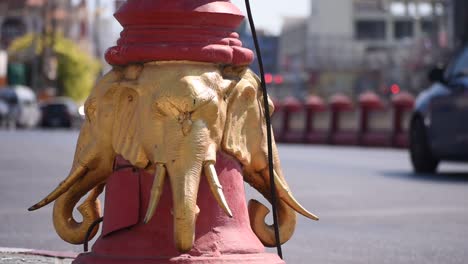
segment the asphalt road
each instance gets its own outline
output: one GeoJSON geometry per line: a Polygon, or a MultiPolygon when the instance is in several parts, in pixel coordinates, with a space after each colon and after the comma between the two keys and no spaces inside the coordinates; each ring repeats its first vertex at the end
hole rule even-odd
{"type": "MultiPolygon", "coordinates": [[[[322,218],[317,223],[300,216],[295,235],[283,248],[287,263],[392,263],[418,263],[433,264],[468,263],[468,164],[443,163],[437,175],[415,175],[411,173],[406,151],[389,149],[371,149],[317,146],[280,145],[280,153],[285,174],[295,196],[308,209],[322,218]]],[[[26,209],[45,195],[65,177],[71,163],[78,132],[60,131],[26,131],[12,132],[0,131],[0,247],[17,247],[79,252],[83,249],[78,246],[71,246],[60,240],[53,229],[51,219],[51,206],[31,213],[26,209]]],[[[248,187],[247,198],[258,198],[257,194],[248,187]]]]}

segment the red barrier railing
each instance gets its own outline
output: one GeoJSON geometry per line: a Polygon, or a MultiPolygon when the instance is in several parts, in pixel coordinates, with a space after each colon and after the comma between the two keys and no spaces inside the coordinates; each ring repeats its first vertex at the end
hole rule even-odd
{"type": "Polygon", "coordinates": [[[295,143],[299,143],[303,142],[304,128],[305,120],[304,105],[300,101],[293,97],[287,97],[283,102],[283,125],[282,132],[280,137],[283,142],[295,143]]]}
{"type": "Polygon", "coordinates": [[[330,118],[329,111],[328,107],[322,98],[318,96],[313,95],[308,97],[305,103],[306,118],[305,121],[304,142],[309,143],[322,144],[327,143],[329,130],[330,130],[330,118]]]}
{"type": "Polygon", "coordinates": [[[328,137],[329,137],[328,144],[345,145],[353,145],[357,144],[358,140],[357,112],[351,100],[348,96],[341,94],[337,94],[332,96],[329,103],[331,110],[331,125],[328,137]]]}
{"type": "Polygon", "coordinates": [[[370,146],[390,146],[391,144],[392,118],[391,111],[376,93],[369,91],[359,95],[360,118],[359,133],[359,145],[370,146]]]}
{"type": "Polygon", "coordinates": [[[408,147],[408,132],[411,115],[415,100],[414,96],[406,92],[402,92],[392,98],[392,103],[394,111],[393,122],[392,141],[392,145],[396,147],[408,147]]]}
{"type": "Polygon", "coordinates": [[[411,94],[403,92],[393,97],[390,105],[386,104],[376,93],[369,91],[359,95],[357,107],[350,98],[343,94],[336,94],[331,97],[328,104],[320,97],[313,95],[308,97],[304,103],[293,97],[288,97],[281,101],[275,101],[275,113],[272,120],[276,137],[278,142],[346,145],[383,146],[408,147],[407,133],[411,112],[414,102],[414,98],[411,94]]]}

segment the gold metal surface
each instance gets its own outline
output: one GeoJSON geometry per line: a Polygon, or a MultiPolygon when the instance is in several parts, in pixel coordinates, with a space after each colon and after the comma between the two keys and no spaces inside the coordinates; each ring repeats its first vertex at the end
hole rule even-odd
{"type": "MultiPolygon", "coordinates": [[[[259,87],[259,81],[255,74],[245,67],[228,67],[215,64],[181,61],[177,62],[154,62],[113,69],[100,80],[85,103],[86,120],[81,130],[71,171],[68,177],[49,195],[29,210],[35,210],[55,200],[54,211],[54,225],[58,234],[69,243],[82,243],[87,229],[99,216],[99,202],[97,198],[112,170],[112,165],[116,155],[120,155],[138,168],[157,168],[145,221],[149,221],[156,210],[165,177],[169,177],[173,195],[174,234],[175,244],[180,252],[187,252],[192,248],[195,231],[195,224],[199,209],[196,203],[199,184],[202,171],[206,175],[212,193],[222,209],[230,216],[232,215],[213,166],[216,162],[216,152],[223,151],[235,157],[243,166],[244,179],[270,200],[267,161],[266,129],[264,124],[263,95],[259,87]],[[83,216],[83,220],[80,224],[73,219],[72,212],[80,198],[92,191],[79,209],[83,216]]],[[[296,222],[296,211],[312,219],[319,219],[302,207],[291,194],[282,173],[277,150],[274,143],[275,178],[278,184],[281,243],[286,242],[293,234],[296,222]]],[[[264,219],[268,212],[264,206],[255,201],[250,203],[249,208],[252,229],[266,246],[273,246],[274,236],[272,227],[266,224],[264,219]]],[[[271,113],[274,108],[270,101],[271,113]]]]}
{"type": "Polygon", "coordinates": [[[158,164],[156,167],[156,175],[154,176],[153,185],[151,190],[150,199],[146,215],[145,214],[144,222],[147,223],[151,220],[154,215],[155,211],[161,195],[164,184],[164,182],[166,175],[166,169],[163,164],[158,164]]]}
{"type": "Polygon", "coordinates": [[[228,205],[226,199],[222,190],[223,189],[219,181],[216,170],[215,169],[214,164],[210,163],[206,163],[204,167],[204,174],[206,175],[208,184],[212,193],[219,205],[223,210],[229,217],[233,217],[231,210],[228,205]]]}

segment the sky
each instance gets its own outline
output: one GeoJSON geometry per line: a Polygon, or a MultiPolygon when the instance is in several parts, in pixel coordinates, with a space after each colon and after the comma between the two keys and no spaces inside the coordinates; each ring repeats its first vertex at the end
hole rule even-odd
{"type": "MultiPolygon", "coordinates": [[[[274,34],[278,35],[281,31],[282,19],[283,17],[294,16],[299,16],[306,17],[309,13],[311,0],[291,0],[287,1],[283,0],[250,0],[250,3],[254,19],[257,29],[264,29],[274,34]]],[[[245,5],[245,0],[231,0],[235,5],[241,9],[246,16],[245,5]]]]}
{"type": "MultiPolygon", "coordinates": [[[[282,22],[282,18],[288,16],[299,16],[306,17],[309,13],[311,0],[287,0],[289,1],[281,0],[250,0],[250,3],[257,29],[263,29],[276,35],[280,34],[282,22]]],[[[108,15],[110,16],[114,0],[101,0],[101,3],[106,10],[108,15]]],[[[245,5],[245,0],[231,0],[235,5],[241,9],[246,16],[245,5]]],[[[92,7],[96,0],[88,0],[89,5],[92,7]]]]}

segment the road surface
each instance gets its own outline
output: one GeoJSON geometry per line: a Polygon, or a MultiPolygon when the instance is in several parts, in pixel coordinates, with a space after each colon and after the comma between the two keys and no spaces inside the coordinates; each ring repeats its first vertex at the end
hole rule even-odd
{"type": "MultiPolygon", "coordinates": [[[[283,248],[286,261],[291,264],[322,263],[352,264],[371,263],[385,264],[410,263],[440,264],[467,263],[468,257],[468,164],[443,163],[437,175],[415,175],[411,173],[408,156],[405,150],[344,147],[287,145],[279,145],[284,173],[295,196],[305,207],[320,217],[320,222],[313,222],[299,215],[295,236],[283,248]]],[[[0,247],[16,247],[80,252],[83,247],[68,245],[58,237],[52,227],[51,214],[52,205],[34,212],[28,212],[27,208],[52,190],[66,175],[70,167],[77,137],[77,131],[0,131],[0,247]]],[[[260,198],[251,188],[247,187],[247,198],[260,198]]]]}

